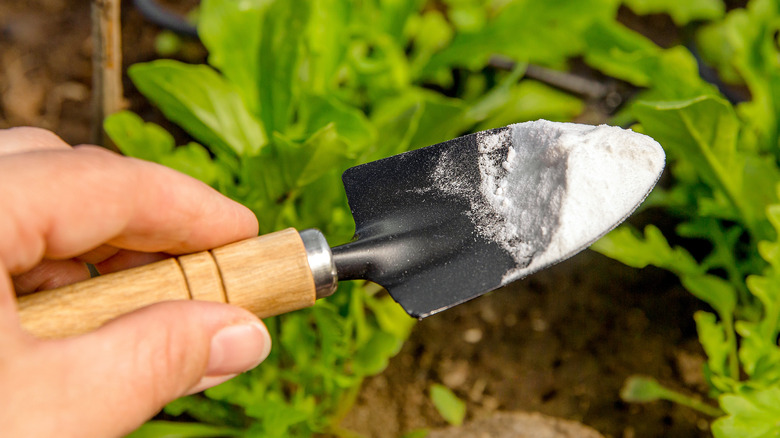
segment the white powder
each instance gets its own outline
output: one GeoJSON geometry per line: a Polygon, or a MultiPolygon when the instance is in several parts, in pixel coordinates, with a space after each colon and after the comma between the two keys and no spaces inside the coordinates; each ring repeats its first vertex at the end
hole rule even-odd
{"type": "Polygon", "coordinates": [[[659,144],[649,137],[617,127],[559,123],[541,120],[512,125],[506,128],[477,134],[480,183],[478,188],[466,185],[462,179],[452,175],[453,163],[448,155],[442,157],[435,171],[438,190],[469,200],[469,215],[479,235],[500,245],[518,264],[504,275],[501,284],[506,284],[573,255],[586,247],[620,223],[643,201],[658,179],[665,165],[665,155],[659,144]]]}

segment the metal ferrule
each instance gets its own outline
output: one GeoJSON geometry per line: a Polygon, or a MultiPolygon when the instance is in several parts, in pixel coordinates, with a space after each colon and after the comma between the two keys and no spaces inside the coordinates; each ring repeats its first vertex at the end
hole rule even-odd
{"type": "Polygon", "coordinates": [[[312,273],[315,285],[317,299],[329,296],[335,292],[338,282],[338,277],[336,267],[331,250],[323,234],[318,229],[307,229],[299,232],[306,251],[309,266],[312,273]]]}

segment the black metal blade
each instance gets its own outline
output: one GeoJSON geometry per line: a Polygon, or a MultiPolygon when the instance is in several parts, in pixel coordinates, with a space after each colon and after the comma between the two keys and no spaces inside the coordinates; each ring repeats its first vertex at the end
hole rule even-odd
{"type": "MultiPolygon", "coordinates": [[[[568,182],[571,149],[561,145],[559,135],[550,126],[565,125],[546,122],[540,125],[516,125],[473,134],[349,169],[342,177],[356,226],[355,241],[332,249],[340,280],[364,278],[382,285],[410,315],[421,318],[473,298],[571,256],[611,229],[642,201],[658,178],[644,183],[641,199],[632,201],[629,211],[622,211],[613,219],[599,219],[578,234],[577,221],[573,240],[571,219],[561,222],[561,214],[579,214],[570,207],[563,213],[567,198],[577,191],[568,182]],[[497,194],[481,195],[484,190],[495,190],[497,194]],[[500,200],[509,197],[504,207],[500,200]],[[559,231],[567,234],[562,241],[559,231]]],[[[583,125],[566,124],[568,128],[578,133],[583,125]]],[[[596,193],[593,202],[600,202],[604,195],[596,193]]]]}

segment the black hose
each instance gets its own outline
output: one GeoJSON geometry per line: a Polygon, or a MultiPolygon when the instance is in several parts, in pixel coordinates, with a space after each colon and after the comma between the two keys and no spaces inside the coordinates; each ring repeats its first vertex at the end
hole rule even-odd
{"type": "Polygon", "coordinates": [[[173,13],[162,7],[154,0],[134,0],[134,5],[139,12],[149,21],[162,28],[170,30],[180,35],[197,39],[198,36],[196,27],[177,14],[173,13]]]}

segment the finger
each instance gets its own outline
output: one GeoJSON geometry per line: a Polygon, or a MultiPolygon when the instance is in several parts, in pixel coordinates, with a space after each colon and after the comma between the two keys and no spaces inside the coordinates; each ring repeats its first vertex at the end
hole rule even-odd
{"type": "MultiPolygon", "coordinates": [[[[4,358],[2,353],[11,351],[9,344],[18,342],[20,333],[22,330],[19,324],[18,314],[16,310],[16,300],[13,291],[13,285],[10,277],[5,269],[0,259],[0,359],[4,358]]],[[[0,369],[2,369],[2,360],[0,360],[0,369]]]]}
{"type": "Polygon", "coordinates": [[[251,211],[217,192],[201,182],[162,166],[117,155],[96,147],[79,147],[69,151],[49,151],[16,154],[0,158],[0,210],[5,212],[0,218],[0,235],[11,237],[0,240],[0,257],[13,274],[17,274],[33,267],[44,256],[55,259],[70,258],[89,251],[105,243],[127,249],[150,252],[186,253],[210,248],[257,235],[257,221],[251,211]]]}
{"type": "Polygon", "coordinates": [[[41,290],[51,289],[75,283],[90,278],[89,270],[85,264],[76,260],[47,260],[45,259],[32,269],[22,274],[13,277],[13,283],[17,296],[26,294],[41,290]]]}
{"type": "MultiPolygon", "coordinates": [[[[206,384],[215,384],[235,374],[251,369],[267,356],[271,345],[268,332],[258,319],[246,311],[225,304],[200,302],[167,302],[148,307],[122,317],[87,335],[60,341],[39,342],[25,359],[27,363],[21,376],[27,389],[24,401],[30,402],[29,411],[46,412],[48,418],[40,422],[25,422],[22,426],[28,428],[13,436],[57,436],[57,430],[88,430],[95,436],[111,436],[129,433],[161,409],[165,404],[206,384]],[[57,358],[57,367],[51,367],[51,358],[57,358]],[[52,391],[52,388],[67,388],[67,391],[52,391]]],[[[17,399],[14,409],[22,409],[17,399]]]]}
{"type": "Polygon", "coordinates": [[[95,264],[100,263],[117,254],[121,250],[115,246],[107,245],[102,245],[92,250],[76,257],[76,259],[84,263],[95,264]]]}
{"type": "Polygon", "coordinates": [[[4,129],[0,130],[0,155],[7,155],[24,152],[48,150],[66,150],[71,148],[66,142],[50,131],[44,129],[31,127],[18,127],[16,128],[4,129]]]}
{"type": "Polygon", "coordinates": [[[161,253],[150,253],[127,250],[120,250],[113,256],[99,263],[96,263],[95,266],[99,273],[105,274],[144,265],[165,259],[171,256],[161,253]]]}

